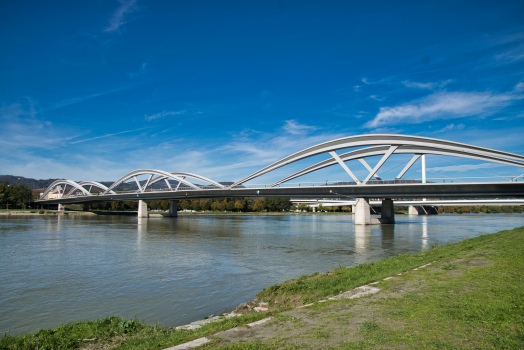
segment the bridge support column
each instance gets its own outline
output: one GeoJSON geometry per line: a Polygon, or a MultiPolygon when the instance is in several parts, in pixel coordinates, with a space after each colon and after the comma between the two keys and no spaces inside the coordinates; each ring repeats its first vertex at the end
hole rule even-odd
{"type": "Polygon", "coordinates": [[[381,218],[381,223],[386,224],[393,224],[395,223],[394,212],[394,205],[392,200],[388,198],[387,198],[383,200],[382,199],[381,218]]]}
{"type": "Polygon", "coordinates": [[[169,210],[169,216],[173,217],[177,217],[177,211],[178,201],[176,200],[172,200],[170,201],[169,210]]]}
{"type": "Polygon", "coordinates": [[[350,211],[354,214],[356,211],[356,205],[352,205],[352,211],[350,211]]]}
{"type": "Polygon", "coordinates": [[[425,205],[421,205],[423,206],[409,206],[409,209],[408,214],[411,215],[438,215],[438,210],[433,206],[425,205]]]}
{"type": "Polygon", "coordinates": [[[83,204],[83,211],[89,211],[90,207],[89,204],[85,203],[87,204],[83,204]]]}
{"type": "Polygon", "coordinates": [[[65,205],[61,204],[58,204],[58,211],[64,211],[65,209],[65,205]]]}
{"type": "Polygon", "coordinates": [[[357,198],[357,202],[355,206],[355,216],[354,221],[355,225],[370,225],[371,223],[370,210],[369,199],[367,198],[357,198]]]}
{"type": "Polygon", "coordinates": [[[148,216],[147,207],[147,203],[143,200],[139,200],[138,211],[138,218],[147,218],[148,216]]]}
{"type": "Polygon", "coordinates": [[[408,214],[411,215],[419,215],[417,209],[416,210],[415,206],[411,205],[412,206],[409,206],[408,214]]]}

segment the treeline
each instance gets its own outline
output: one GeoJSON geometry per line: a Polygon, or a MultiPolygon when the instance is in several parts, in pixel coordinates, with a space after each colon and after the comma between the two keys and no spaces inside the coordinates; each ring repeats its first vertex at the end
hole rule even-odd
{"type": "Polygon", "coordinates": [[[481,213],[522,213],[523,209],[522,206],[448,206],[446,207],[438,207],[439,213],[454,213],[458,214],[481,213]]]}
{"type": "MultiPolygon", "coordinates": [[[[289,198],[273,197],[268,197],[256,199],[249,197],[241,198],[229,198],[190,200],[179,200],[177,210],[211,211],[247,212],[277,212],[288,211],[294,208],[289,198]]],[[[117,201],[113,202],[95,203],[90,205],[91,210],[124,210],[126,211],[137,210],[138,206],[138,202],[122,201],[123,202],[117,201]]],[[[146,201],[148,206],[148,210],[169,210],[169,200],[153,200],[151,201],[146,201]]]]}
{"type": "Polygon", "coordinates": [[[19,184],[15,185],[11,185],[5,181],[0,184],[0,208],[5,209],[25,209],[30,206],[34,200],[33,194],[31,188],[25,185],[19,184]]]}

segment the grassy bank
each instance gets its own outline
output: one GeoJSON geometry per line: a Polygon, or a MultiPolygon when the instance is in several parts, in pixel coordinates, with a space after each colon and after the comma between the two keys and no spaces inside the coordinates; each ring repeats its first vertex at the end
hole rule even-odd
{"type": "Polygon", "coordinates": [[[166,329],[161,327],[145,325],[135,321],[116,318],[74,323],[28,335],[0,338],[0,349],[156,349],[160,349],[236,327],[241,330],[230,336],[223,333],[203,348],[248,349],[289,349],[318,348],[341,349],[398,348],[455,349],[463,348],[495,349],[524,349],[524,227],[477,237],[453,244],[438,246],[418,254],[406,254],[350,268],[335,265],[332,272],[316,273],[269,287],[257,295],[259,301],[269,302],[269,313],[252,313],[206,325],[195,331],[166,329]],[[360,299],[347,299],[320,303],[316,301],[372,282],[378,282],[375,286],[381,289],[379,293],[360,299]],[[275,320],[263,326],[247,329],[240,326],[266,317],[271,313],[275,320]],[[310,302],[315,302],[312,306],[299,309],[289,309],[310,302]],[[431,262],[431,266],[420,269],[413,269],[431,262]]]}
{"type": "Polygon", "coordinates": [[[44,329],[34,334],[28,334],[16,337],[12,337],[5,334],[0,338],[0,350],[19,350],[84,349],[116,349],[120,350],[135,349],[162,349],[239,326],[265,318],[270,313],[253,313],[244,316],[231,318],[207,324],[196,330],[178,330],[152,325],[148,325],[132,319],[125,319],[117,317],[110,317],[93,321],[80,321],[67,324],[51,329],[44,329]]]}
{"type": "Polygon", "coordinates": [[[274,308],[280,305],[273,302],[313,299],[338,293],[368,282],[377,281],[376,287],[382,289],[378,293],[364,298],[316,303],[309,307],[278,313],[273,322],[249,335],[258,342],[247,343],[233,336],[214,340],[209,348],[240,349],[420,349],[524,349],[524,227],[466,240],[458,243],[435,248],[419,254],[400,256],[348,269],[341,269],[319,277],[315,274],[273,286],[260,293],[258,297],[272,303],[274,308]],[[432,261],[430,267],[412,269],[432,261]],[[392,279],[382,279],[392,275],[392,279]]]}

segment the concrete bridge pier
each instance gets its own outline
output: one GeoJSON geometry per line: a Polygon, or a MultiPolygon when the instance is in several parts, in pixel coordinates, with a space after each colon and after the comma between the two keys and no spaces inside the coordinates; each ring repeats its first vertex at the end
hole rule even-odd
{"type": "Polygon", "coordinates": [[[438,211],[434,206],[424,205],[420,206],[416,206],[410,205],[409,208],[408,214],[411,215],[438,215],[438,211]]]}
{"type": "Polygon", "coordinates": [[[138,211],[138,218],[148,218],[148,214],[147,203],[143,200],[139,200],[138,211]]]}
{"type": "Polygon", "coordinates": [[[355,225],[361,225],[384,224],[395,224],[394,213],[394,204],[391,199],[387,198],[382,201],[381,214],[381,219],[372,219],[370,215],[370,207],[368,198],[357,198],[357,202],[355,206],[355,225]]]}
{"type": "Polygon", "coordinates": [[[177,217],[177,212],[178,200],[171,200],[170,203],[169,208],[169,212],[168,216],[173,217],[177,217]]]}
{"type": "Polygon", "coordinates": [[[64,211],[65,209],[65,205],[61,204],[58,204],[58,211],[64,211]]]}
{"type": "Polygon", "coordinates": [[[381,216],[380,223],[383,224],[393,224],[395,223],[394,212],[394,205],[393,200],[389,199],[391,198],[387,198],[383,200],[382,201],[381,216]]]}
{"type": "Polygon", "coordinates": [[[371,223],[370,210],[369,199],[367,198],[357,198],[356,200],[354,221],[355,225],[370,225],[371,223]]]}

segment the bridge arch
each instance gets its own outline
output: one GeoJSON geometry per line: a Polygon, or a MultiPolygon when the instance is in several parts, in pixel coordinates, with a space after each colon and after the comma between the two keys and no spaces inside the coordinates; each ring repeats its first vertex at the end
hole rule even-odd
{"type": "Polygon", "coordinates": [[[332,158],[313,165],[274,183],[270,187],[276,186],[292,179],[337,163],[341,165],[357,184],[365,184],[371,177],[375,176],[379,169],[392,154],[401,154],[412,153],[413,157],[397,178],[401,178],[420,156],[426,154],[436,154],[483,160],[509,165],[524,167],[524,156],[516,154],[453,141],[417,136],[390,134],[371,134],[346,137],[329,141],[312,146],[279,160],[231,185],[232,188],[284,166],[306,158],[329,152],[332,158]],[[357,159],[363,163],[370,172],[365,180],[361,181],[354,175],[344,162],[353,159],[357,159]],[[364,158],[377,155],[384,155],[373,169],[365,162],[364,158]],[[340,156],[335,152],[338,150],[356,147],[367,147],[345,153],[340,156]]]}
{"type": "MultiPolygon", "coordinates": [[[[223,189],[227,187],[214,181],[199,175],[185,172],[170,172],[172,175],[180,177],[185,180],[185,177],[189,177],[204,181],[223,189]]],[[[152,185],[153,184],[159,181],[165,180],[169,179],[165,176],[159,176],[156,178],[151,180],[150,184],[152,185]]],[[[167,185],[171,190],[171,185],[166,181],[167,185]]]]}
{"type": "MultiPolygon", "coordinates": [[[[83,187],[86,186],[93,186],[103,190],[102,193],[106,193],[106,191],[108,191],[108,193],[115,194],[117,194],[115,192],[111,190],[109,192],[108,189],[108,187],[100,183],[93,181],[82,181],[84,182],[80,182],[77,184],[83,187]]],[[[74,188],[70,190],[65,197],[69,197],[76,189],[77,188],[74,188]]],[[[89,193],[92,193],[90,192],[92,191],[88,190],[89,193]]]]}
{"type": "Polygon", "coordinates": [[[191,183],[180,177],[164,171],[151,169],[139,169],[132,171],[123,176],[109,187],[104,193],[104,194],[111,190],[120,184],[132,178],[134,178],[138,187],[138,192],[144,192],[147,187],[151,184],[151,180],[155,174],[156,175],[165,179],[171,178],[177,181],[185,184],[195,189],[200,189],[199,187],[191,183]],[[149,178],[144,186],[141,185],[136,177],[141,175],[150,175],[149,178]]]}
{"type": "Polygon", "coordinates": [[[42,193],[41,198],[43,198],[48,194],[53,191],[56,187],[62,185],[66,186],[68,185],[73,187],[73,190],[69,191],[66,195],[65,192],[65,188],[67,187],[64,187],[64,192],[62,193],[62,197],[68,197],[75,190],[79,190],[85,195],[92,195],[88,191],[79,184],[71,180],[56,180],[42,193]]]}

